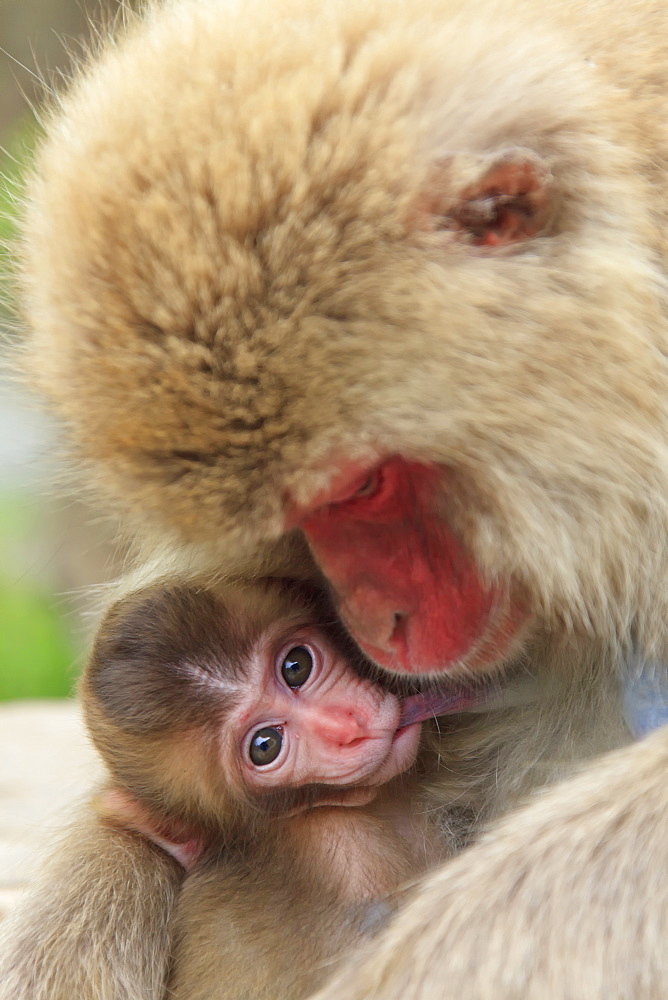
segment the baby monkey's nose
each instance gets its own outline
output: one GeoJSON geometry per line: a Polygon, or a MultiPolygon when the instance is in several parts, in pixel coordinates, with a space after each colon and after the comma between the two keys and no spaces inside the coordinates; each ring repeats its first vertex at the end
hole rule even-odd
{"type": "Polygon", "coordinates": [[[368,727],[362,718],[351,709],[333,707],[322,709],[316,721],[317,729],[321,738],[327,742],[339,746],[350,746],[367,738],[369,734],[368,727]]]}

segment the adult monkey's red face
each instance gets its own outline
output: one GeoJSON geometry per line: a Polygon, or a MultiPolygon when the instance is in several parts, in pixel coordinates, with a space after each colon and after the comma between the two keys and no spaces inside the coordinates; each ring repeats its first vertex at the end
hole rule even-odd
{"type": "MultiPolygon", "coordinates": [[[[527,614],[505,584],[485,584],[471,556],[449,527],[438,504],[447,480],[447,469],[391,455],[372,467],[342,467],[331,488],[292,520],[304,530],[314,556],[337,595],[340,615],[363,650],[382,667],[392,671],[425,674],[457,669],[482,671],[503,661],[514,649],[527,614]]],[[[443,226],[477,247],[496,248],[516,244],[536,234],[547,224],[551,210],[551,178],[546,166],[525,151],[507,150],[494,159],[477,182],[464,189],[453,203],[442,205],[442,190],[437,183],[426,190],[415,208],[414,224],[429,230],[443,226]]]]}
{"type": "Polygon", "coordinates": [[[422,673],[444,671],[455,666],[481,670],[506,656],[525,618],[519,600],[513,600],[504,587],[484,585],[472,559],[438,512],[438,495],[448,471],[392,455],[371,469],[343,471],[330,491],[297,517],[316,559],[336,592],[343,620],[363,650],[382,667],[399,672],[422,673]]]}

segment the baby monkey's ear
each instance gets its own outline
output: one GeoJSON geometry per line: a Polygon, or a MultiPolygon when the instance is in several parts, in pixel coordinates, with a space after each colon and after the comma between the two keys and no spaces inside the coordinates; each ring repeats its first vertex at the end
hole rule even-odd
{"type": "Polygon", "coordinates": [[[140,835],[147,839],[171,856],[187,871],[193,867],[203,852],[205,845],[203,839],[194,828],[168,817],[159,817],[130,793],[120,788],[110,787],[100,792],[93,802],[94,808],[103,821],[140,835]]]}
{"type": "Polygon", "coordinates": [[[530,150],[520,147],[510,147],[489,155],[455,154],[441,158],[435,164],[416,207],[414,222],[416,228],[432,232],[451,231],[471,245],[491,248],[516,244],[547,231],[555,215],[557,201],[553,176],[546,162],[530,150]]]}

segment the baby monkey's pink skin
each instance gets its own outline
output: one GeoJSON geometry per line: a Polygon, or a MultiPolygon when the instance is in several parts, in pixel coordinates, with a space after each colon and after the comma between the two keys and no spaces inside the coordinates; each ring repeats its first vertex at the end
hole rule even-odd
{"type": "Polygon", "coordinates": [[[271,641],[263,642],[252,658],[248,679],[240,703],[226,719],[221,749],[223,767],[237,753],[241,762],[242,780],[253,789],[294,788],[313,783],[367,789],[367,801],[374,797],[373,789],[385,783],[411,766],[417,754],[420,727],[417,723],[400,728],[401,706],[397,696],[355,673],[345,657],[316,628],[295,631],[274,655],[271,641]],[[275,760],[263,766],[254,766],[248,749],[254,733],[264,729],[276,730],[282,738],[281,750],[275,760]],[[301,651],[301,661],[311,661],[312,667],[303,683],[292,687],[283,676],[283,668],[293,650],[301,651]]]}

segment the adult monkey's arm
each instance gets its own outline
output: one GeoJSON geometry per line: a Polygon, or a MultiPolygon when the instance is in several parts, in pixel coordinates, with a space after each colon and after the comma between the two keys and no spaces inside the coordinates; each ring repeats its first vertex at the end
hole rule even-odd
{"type": "Polygon", "coordinates": [[[166,985],[171,942],[170,921],[185,872],[174,860],[143,837],[104,820],[92,804],[81,809],[56,844],[26,895],[0,929],[0,1000],[152,1000],[161,998],[166,985]]]}
{"type": "Polygon", "coordinates": [[[666,943],[668,936],[668,802],[664,791],[668,766],[668,729],[664,728],[631,748],[610,753],[580,775],[541,795],[537,800],[492,827],[482,841],[437,872],[369,950],[354,959],[314,1000],[489,1000],[631,1000],[664,1000],[668,986],[666,943]]]}

